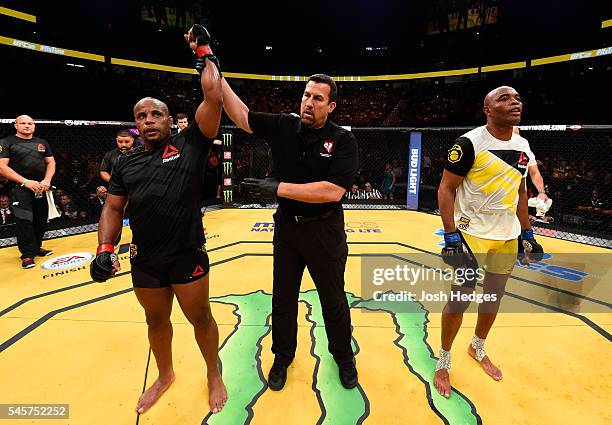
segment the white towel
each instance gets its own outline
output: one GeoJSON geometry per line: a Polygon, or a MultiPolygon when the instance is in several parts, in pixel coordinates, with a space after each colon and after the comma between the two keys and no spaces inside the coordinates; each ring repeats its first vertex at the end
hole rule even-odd
{"type": "Polygon", "coordinates": [[[552,204],[552,199],[549,198],[546,202],[541,199],[537,198],[533,197],[535,198],[529,198],[528,201],[528,206],[531,207],[535,207],[536,209],[536,216],[539,217],[543,217],[550,208],[552,204]]]}
{"type": "Polygon", "coordinates": [[[50,190],[46,191],[46,197],[48,205],[48,220],[50,220],[61,217],[55,206],[54,200],[52,194],[53,193],[50,190]]]}

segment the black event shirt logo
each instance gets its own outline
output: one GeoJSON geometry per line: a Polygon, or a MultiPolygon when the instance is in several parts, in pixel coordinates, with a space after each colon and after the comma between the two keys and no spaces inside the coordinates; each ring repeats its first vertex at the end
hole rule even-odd
{"type": "Polygon", "coordinates": [[[324,148],[326,152],[322,152],[319,154],[323,157],[327,157],[327,158],[331,157],[331,153],[335,143],[333,140],[325,140],[323,144],[323,148],[324,148]]]}
{"type": "Polygon", "coordinates": [[[179,149],[174,146],[170,144],[166,145],[166,146],[162,155],[162,163],[165,163],[176,160],[180,157],[180,153],[179,149]]]}
{"type": "Polygon", "coordinates": [[[462,157],[463,154],[462,149],[458,144],[454,144],[452,148],[448,151],[448,161],[451,163],[455,163],[459,161],[462,157]]]}

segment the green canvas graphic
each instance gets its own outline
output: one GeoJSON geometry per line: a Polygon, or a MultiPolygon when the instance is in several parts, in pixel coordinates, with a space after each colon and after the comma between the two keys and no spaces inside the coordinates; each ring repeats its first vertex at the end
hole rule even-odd
{"type": "MultiPolygon", "coordinates": [[[[262,341],[271,331],[270,322],[271,295],[260,290],[253,293],[210,298],[211,302],[233,305],[237,322],[233,330],[220,349],[220,358],[224,366],[223,376],[227,386],[241,389],[234,392],[221,412],[215,415],[209,414],[203,420],[202,424],[249,424],[253,418],[253,407],[267,388],[265,377],[267,371],[262,371],[260,359],[262,341]]],[[[388,342],[389,348],[402,351],[406,376],[410,374],[417,376],[421,381],[432,409],[444,423],[465,425],[482,423],[472,403],[454,388],[449,400],[440,396],[433,386],[433,376],[436,360],[426,340],[427,311],[416,302],[411,314],[397,312],[393,303],[384,303],[361,299],[347,292],[347,300],[353,310],[368,310],[390,315],[395,325],[396,339],[388,342]]],[[[314,289],[300,293],[299,301],[305,304],[308,311],[306,319],[311,325],[310,332],[312,343],[310,354],[316,358],[312,389],[316,394],[322,412],[316,424],[341,425],[367,423],[370,403],[366,390],[360,386],[352,390],[345,390],[339,382],[337,365],[328,351],[328,342],[318,295],[314,289]]],[[[354,350],[358,353],[360,341],[353,340],[354,350]]]]}

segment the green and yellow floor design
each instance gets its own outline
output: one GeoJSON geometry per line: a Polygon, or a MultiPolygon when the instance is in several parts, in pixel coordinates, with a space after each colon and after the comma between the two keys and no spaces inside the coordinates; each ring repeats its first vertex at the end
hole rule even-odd
{"type": "MultiPolygon", "coordinates": [[[[16,247],[0,249],[0,404],[55,403],[70,404],[70,419],[40,420],[0,420],[0,423],[133,424],[322,424],[331,425],[368,424],[612,424],[612,369],[610,365],[612,316],[609,294],[611,277],[606,271],[592,277],[575,265],[579,281],[569,281],[535,270],[517,269],[509,281],[504,302],[530,305],[523,313],[500,313],[487,341],[487,352],[505,375],[500,383],[489,378],[466,352],[475,324],[475,314],[467,314],[453,348],[452,383],[454,391],[448,400],[438,396],[433,385],[433,373],[440,340],[440,314],[420,308],[414,313],[400,313],[395,306],[361,298],[361,260],[374,254],[400,257],[413,253],[438,259],[440,217],[409,211],[345,211],[350,254],[345,275],[360,382],[355,390],[344,390],[337,379],[337,367],[329,354],[318,297],[309,275],[305,273],[300,300],[298,350],[282,392],[267,391],[265,378],[272,363],[270,323],[272,263],[272,210],[222,210],[206,213],[205,220],[211,264],[210,289],[213,312],[220,329],[222,372],[230,396],[223,412],[209,415],[204,365],[190,326],[175,303],[172,319],[174,324],[173,352],[177,381],[149,412],[139,416],[133,411],[139,395],[158,375],[149,351],[144,314],[132,292],[127,247],[131,236],[128,227],[123,232],[122,272],[104,285],[90,281],[87,259],[98,243],[95,233],[50,240],[44,246],[55,251],[52,258],[38,259],[36,269],[21,270],[16,247]]],[[[606,258],[609,250],[543,237],[537,238],[549,253],[573,253],[578,257],[606,258]]],[[[554,255],[548,262],[556,268],[554,255]]]]}

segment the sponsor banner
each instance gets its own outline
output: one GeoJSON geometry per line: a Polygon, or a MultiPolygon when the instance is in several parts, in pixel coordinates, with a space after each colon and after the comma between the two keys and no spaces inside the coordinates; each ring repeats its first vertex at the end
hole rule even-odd
{"type": "Polygon", "coordinates": [[[222,160],[223,172],[222,176],[223,182],[223,205],[228,206],[233,203],[233,179],[234,175],[233,170],[232,154],[233,146],[233,133],[222,133],[223,155],[223,162],[222,160]]]}
{"type": "Polygon", "coordinates": [[[568,126],[564,125],[527,125],[525,126],[519,126],[520,131],[566,131],[568,126]]]}
{"type": "Polygon", "coordinates": [[[595,50],[579,52],[571,54],[569,60],[574,60],[587,59],[589,58],[603,56],[612,54],[612,47],[606,47],[608,48],[603,48],[595,50]]]}
{"type": "Polygon", "coordinates": [[[220,234],[216,233],[209,233],[206,227],[204,227],[204,232],[206,241],[213,239],[219,238],[220,236],[220,234]]]}
{"type": "Polygon", "coordinates": [[[223,147],[226,147],[231,148],[233,143],[233,134],[231,133],[224,133],[222,134],[223,142],[223,147]]]}
{"type": "Polygon", "coordinates": [[[223,190],[223,200],[224,204],[231,204],[233,199],[233,190],[231,189],[227,189],[229,190],[223,190]]]}
{"type": "Polygon", "coordinates": [[[411,132],[410,134],[408,178],[407,203],[407,209],[412,210],[418,210],[419,200],[418,196],[419,192],[420,180],[421,156],[421,146],[422,132],[411,132]]]}
{"type": "MultiPolygon", "coordinates": [[[[35,124],[51,124],[55,125],[78,126],[93,126],[98,125],[119,126],[124,127],[135,126],[135,122],[109,121],[103,121],[81,120],[35,120],[35,124]]],[[[15,122],[15,118],[0,118],[0,124],[11,124],[15,122]]]]}
{"type": "Polygon", "coordinates": [[[72,253],[52,258],[44,262],[41,266],[42,269],[49,270],[57,270],[71,268],[85,264],[93,258],[93,254],[86,252],[78,252],[76,253],[72,253]]]}
{"type": "Polygon", "coordinates": [[[257,222],[251,227],[251,232],[273,232],[274,230],[275,223],[273,222],[257,222]]]}
{"type": "Polygon", "coordinates": [[[49,279],[55,277],[64,275],[88,269],[88,265],[83,265],[78,267],[66,269],[61,270],[46,274],[42,276],[43,280],[49,279]]]}
{"type": "Polygon", "coordinates": [[[345,224],[345,233],[382,233],[382,229],[377,222],[367,221],[362,222],[358,221],[346,221],[345,224]]]}
{"type": "MultiPolygon", "coordinates": [[[[345,233],[375,233],[379,234],[384,232],[381,227],[377,222],[365,221],[346,221],[345,224],[345,233]]],[[[274,232],[275,223],[273,222],[256,222],[251,228],[251,232],[274,232]]]]}

